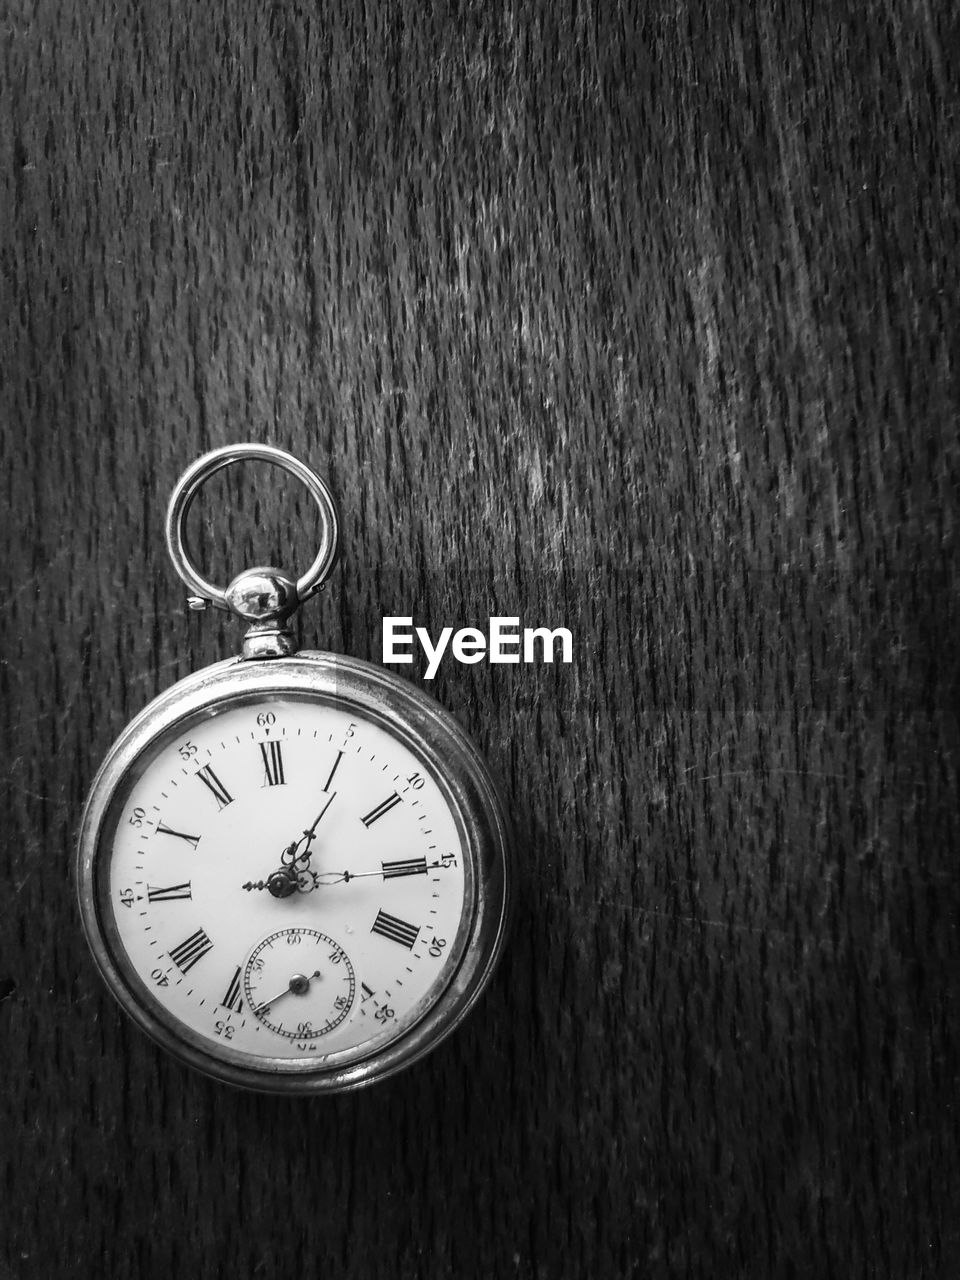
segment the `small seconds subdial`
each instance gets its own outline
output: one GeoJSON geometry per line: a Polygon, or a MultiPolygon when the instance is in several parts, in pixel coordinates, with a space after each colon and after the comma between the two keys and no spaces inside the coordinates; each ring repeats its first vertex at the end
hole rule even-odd
{"type": "Polygon", "coordinates": [[[356,980],[352,963],[343,948],[327,935],[311,928],[293,927],[275,931],[255,946],[244,968],[243,988],[248,1008],[263,1025],[278,1035],[299,1041],[315,1039],[332,1031],[346,1019],[352,1007],[356,990],[356,980]]]}

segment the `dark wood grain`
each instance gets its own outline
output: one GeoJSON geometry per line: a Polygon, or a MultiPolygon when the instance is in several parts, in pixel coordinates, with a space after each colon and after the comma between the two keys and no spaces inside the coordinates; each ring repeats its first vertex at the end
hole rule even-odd
{"type": "MultiPolygon", "coordinates": [[[[4,1097],[2,1212],[5,1274],[13,1276],[660,1277],[942,1277],[956,1274],[958,1230],[958,443],[957,21],[928,0],[869,5],[546,5],[118,3],[9,3],[0,14],[1,374],[5,557],[2,740],[6,757],[0,970],[4,1097]],[[100,758],[129,717],[170,682],[238,647],[232,625],[189,615],[162,546],[162,509],[179,471],[203,449],[242,438],[288,446],[327,475],[344,513],[344,557],[332,590],[303,617],[304,642],[377,660],[381,616],[412,613],[432,630],[502,614],[573,629],[571,667],[446,666],[432,686],[504,776],[519,834],[517,930],[495,985],[467,1028],[416,1070],[365,1093],[323,1103],[243,1095],[183,1070],[126,1024],[96,977],[81,936],[70,866],[80,806],[100,758]]],[[[259,558],[300,566],[316,534],[309,504],[277,477],[246,470],[207,492],[196,525],[207,567],[222,578],[259,558]]]]}

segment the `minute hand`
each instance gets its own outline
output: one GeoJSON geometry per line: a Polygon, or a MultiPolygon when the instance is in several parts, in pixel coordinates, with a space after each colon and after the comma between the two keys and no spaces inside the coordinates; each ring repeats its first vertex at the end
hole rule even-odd
{"type": "Polygon", "coordinates": [[[281,863],[285,866],[295,865],[303,869],[309,867],[311,852],[311,847],[318,825],[332,802],[336,798],[337,792],[332,792],[310,829],[304,831],[302,837],[285,848],[281,855],[281,863]],[[305,846],[300,850],[301,845],[305,846]]]}

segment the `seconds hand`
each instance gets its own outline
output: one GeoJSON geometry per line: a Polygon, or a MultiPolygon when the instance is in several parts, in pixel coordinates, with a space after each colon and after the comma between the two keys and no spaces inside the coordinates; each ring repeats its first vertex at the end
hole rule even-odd
{"type": "Polygon", "coordinates": [[[321,972],[318,970],[308,977],[300,974],[293,975],[284,989],[274,997],[258,1004],[253,1011],[256,1016],[289,993],[300,995],[305,994],[312,979],[321,977],[321,972]]]}

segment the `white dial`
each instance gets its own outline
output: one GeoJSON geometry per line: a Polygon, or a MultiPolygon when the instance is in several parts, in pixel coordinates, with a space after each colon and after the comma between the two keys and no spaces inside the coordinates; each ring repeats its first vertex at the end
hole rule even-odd
{"type": "Polygon", "coordinates": [[[108,930],[152,1001],[194,1040],[236,1060],[281,1060],[342,1065],[362,1060],[415,1025],[450,981],[470,927],[471,891],[457,822],[438,781],[414,751],[382,725],[330,700],[264,695],[196,715],[143,751],[116,800],[101,857],[108,930]]]}

